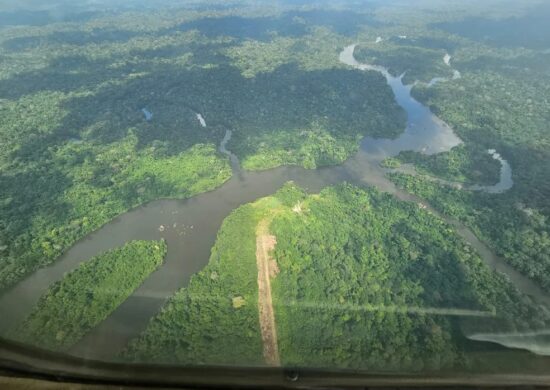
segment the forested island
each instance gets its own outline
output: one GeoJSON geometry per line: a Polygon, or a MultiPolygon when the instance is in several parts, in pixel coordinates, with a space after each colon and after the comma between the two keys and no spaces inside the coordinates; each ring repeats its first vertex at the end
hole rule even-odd
{"type": "Polygon", "coordinates": [[[70,273],[61,281],[53,285],[40,299],[35,308],[25,321],[12,332],[9,337],[27,343],[56,350],[66,350],[74,344],[91,329],[103,320],[121,303],[157,268],[161,265],[166,252],[165,242],[131,241],[124,246],[97,256],[70,273]]]}
{"type": "Polygon", "coordinates": [[[203,228],[215,233],[195,239],[212,250],[200,260],[194,247],[172,255],[198,267],[181,267],[181,285],[155,295],[157,310],[140,321],[110,358],[121,361],[219,365],[271,365],[406,371],[473,370],[482,368],[473,353],[487,346],[468,339],[473,335],[540,332],[548,329],[550,285],[550,46],[550,6],[539,0],[516,3],[499,1],[451,3],[433,0],[415,4],[367,2],[361,6],[347,1],[319,3],[281,1],[271,5],[245,0],[232,3],[163,0],[154,6],[139,4],[53,4],[30,12],[30,5],[0,6],[0,308],[18,304],[5,299],[40,271],[45,275],[83,241],[126,214],[132,217],[155,201],[179,199],[181,206],[157,206],[166,217],[197,208],[204,218],[151,225],[136,218],[125,245],[109,243],[52,281],[24,318],[9,329],[0,328],[0,336],[46,349],[67,352],[101,325],[156,271],[165,266],[171,243],[203,228]],[[445,126],[458,141],[447,147],[444,141],[407,148],[398,137],[419,134],[427,122],[415,121],[413,103],[426,110],[440,130],[445,126]],[[491,268],[485,252],[526,279],[524,284],[491,268]],[[489,192],[502,178],[503,160],[511,171],[510,185],[489,192]],[[351,47],[356,67],[341,61],[342,50],[351,47]],[[458,231],[470,233],[488,249],[483,253],[458,231]]]}

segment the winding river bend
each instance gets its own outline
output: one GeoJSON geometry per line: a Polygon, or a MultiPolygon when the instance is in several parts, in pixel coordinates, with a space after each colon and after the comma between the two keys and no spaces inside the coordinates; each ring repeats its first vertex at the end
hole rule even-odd
{"type": "MultiPolygon", "coordinates": [[[[69,353],[86,358],[109,360],[126,345],[128,341],[144,330],[150,318],[158,312],[168,297],[187,284],[190,277],[206,265],[219,228],[224,218],[236,207],[272,193],[290,180],[314,193],[327,186],[345,181],[362,185],[371,185],[407,201],[422,202],[418,198],[398,188],[385,177],[386,170],[378,165],[384,158],[397,155],[401,151],[412,150],[430,154],[446,151],[461,142],[449,126],[432,114],[430,110],[411,97],[411,86],[404,85],[400,77],[392,77],[384,68],[357,63],[353,55],[355,45],[344,48],[339,60],[353,68],[380,72],[384,76],[395,95],[396,100],[408,115],[407,128],[396,140],[364,138],[357,154],[340,166],[308,170],[298,167],[284,167],[258,172],[240,171],[237,158],[225,148],[231,136],[231,130],[227,131],[218,149],[231,159],[234,175],[224,185],[212,191],[184,200],[158,200],[128,211],[78,242],[53,264],[34,273],[0,297],[0,333],[14,326],[29,314],[33,306],[52,283],[61,279],[65,273],[74,269],[81,263],[102,252],[122,245],[129,240],[165,238],[168,248],[165,264],[156,271],[119,307],[75,346],[69,353]]],[[[479,252],[488,266],[506,274],[519,289],[549,305],[550,299],[533,283],[497,257],[464,226],[455,221],[439,215],[455,227],[458,233],[479,252]]]]}

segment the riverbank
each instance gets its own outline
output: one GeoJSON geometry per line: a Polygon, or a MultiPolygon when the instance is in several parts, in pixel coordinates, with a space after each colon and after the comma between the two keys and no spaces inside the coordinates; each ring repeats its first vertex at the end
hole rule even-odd
{"type": "MultiPolygon", "coordinates": [[[[399,77],[393,77],[382,68],[358,63],[353,56],[354,44],[342,50],[340,61],[359,70],[374,70],[383,73],[397,100],[407,113],[408,118],[406,130],[396,139],[375,139],[368,137],[363,140],[359,152],[340,166],[308,170],[298,167],[282,167],[270,170],[253,172],[239,170],[221,187],[185,200],[162,200],[154,201],[123,214],[78,243],[54,264],[37,272],[19,284],[12,294],[0,297],[3,316],[0,326],[13,325],[23,319],[46,288],[52,283],[62,278],[63,274],[98,253],[122,245],[128,241],[138,239],[164,239],[169,247],[165,264],[141,285],[133,294],[71,351],[75,355],[98,359],[111,359],[133,338],[140,334],[150,320],[176,291],[187,284],[191,276],[206,266],[222,220],[238,206],[273,193],[286,182],[291,180],[314,193],[329,185],[346,181],[362,185],[374,186],[403,200],[418,203],[423,201],[398,188],[385,176],[386,171],[378,165],[385,158],[393,156],[404,150],[414,150],[429,154],[448,150],[461,142],[450,127],[433,115],[431,111],[410,96],[410,88],[404,85],[399,77]],[[158,229],[161,225],[166,227],[162,232],[158,229]]],[[[504,273],[523,291],[546,303],[548,298],[536,285],[497,257],[467,229],[456,221],[438,214],[443,219],[452,224],[467,242],[475,248],[489,267],[504,273]]],[[[219,150],[231,154],[225,147],[231,136],[231,131],[227,129],[219,150]]]]}

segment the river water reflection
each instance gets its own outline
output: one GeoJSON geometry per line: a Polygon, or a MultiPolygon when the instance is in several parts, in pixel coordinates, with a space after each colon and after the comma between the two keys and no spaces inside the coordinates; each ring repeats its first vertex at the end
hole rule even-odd
{"type": "MultiPolygon", "coordinates": [[[[206,265],[219,228],[224,218],[238,206],[273,193],[290,179],[311,192],[317,192],[327,186],[345,181],[361,185],[371,185],[409,201],[420,201],[413,196],[396,188],[385,176],[386,170],[378,165],[384,158],[397,155],[400,151],[413,150],[430,154],[446,151],[461,142],[449,126],[433,115],[429,109],[412,98],[410,92],[411,86],[404,86],[400,77],[392,77],[385,69],[357,63],[353,55],[354,45],[344,48],[340,56],[342,62],[354,68],[381,72],[386,78],[395,95],[396,101],[407,113],[407,128],[396,140],[365,137],[357,154],[340,166],[308,170],[298,167],[284,167],[258,172],[241,171],[238,167],[238,162],[225,147],[232,132],[227,132],[220,146],[221,151],[231,157],[234,174],[224,185],[215,190],[184,200],[157,200],[124,213],[77,243],[53,264],[36,272],[0,297],[0,332],[14,326],[28,315],[34,304],[52,283],[61,279],[65,273],[74,269],[81,263],[102,252],[123,245],[126,241],[141,239],[147,240],[163,238],[167,242],[168,250],[164,265],[156,271],[121,305],[72,349],[71,354],[94,359],[109,359],[124,347],[128,340],[138,335],[170,296],[188,283],[190,277],[206,265]]],[[[531,294],[542,294],[531,282],[494,257],[488,264],[504,272],[531,294]]],[[[491,256],[490,251],[466,230],[460,234],[477,249],[491,256]]]]}

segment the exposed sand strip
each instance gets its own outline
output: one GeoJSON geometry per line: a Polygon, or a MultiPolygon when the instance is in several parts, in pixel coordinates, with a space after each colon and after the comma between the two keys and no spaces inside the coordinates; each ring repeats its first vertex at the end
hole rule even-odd
{"type": "Polygon", "coordinates": [[[271,291],[270,278],[275,276],[278,271],[275,260],[270,257],[269,252],[275,248],[276,242],[276,237],[269,234],[268,228],[269,224],[269,219],[263,219],[258,225],[256,233],[256,255],[258,274],[258,295],[259,317],[260,326],[263,345],[263,353],[266,364],[273,366],[280,366],[280,361],[277,343],[277,337],[271,291]]]}

